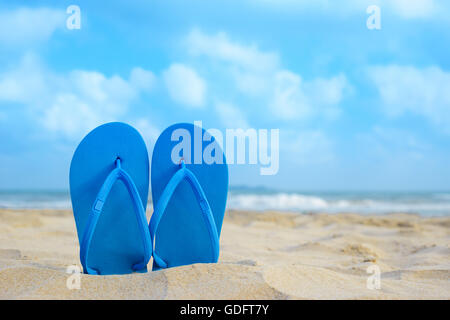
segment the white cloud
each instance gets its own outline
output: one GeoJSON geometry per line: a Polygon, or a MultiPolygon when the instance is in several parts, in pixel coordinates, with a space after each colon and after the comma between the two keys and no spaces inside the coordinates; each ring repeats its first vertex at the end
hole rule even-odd
{"type": "Polygon", "coordinates": [[[203,107],[205,103],[206,87],[205,81],[197,74],[195,70],[185,65],[177,63],[174,63],[162,74],[169,93],[170,97],[176,102],[189,107],[196,108],[203,107]]]}
{"type": "Polygon", "coordinates": [[[130,81],[132,85],[136,88],[139,88],[143,90],[151,90],[154,86],[156,82],[156,78],[154,74],[151,72],[138,67],[132,69],[130,76],[130,81]]]}
{"type": "Polygon", "coordinates": [[[404,18],[421,18],[430,17],[434,15],[438,10],[438,6],[435,0],[392,0],[388,1],[383,1],[382,4],[386,5],[398,15],[404,18]]]}
{"type": "Polygon", "coordinates": [[[195,28],[188,35],[186,40],[189,53],[195,56],[205,56],[217,60],[230,63],[245,69],[256,70],[262,70],[273,69],[278,66],[278,54],[271,52],[261,52],[255,44],[244,46],[231,41],[228,37],[226,33],[222,32],[212,35],[208,35],[195,28]]]}
{"type": "Polygon", "coordinates": [[[218,102],[215,106],[216,111],[223,123],[227,128],[238,128],[245,129],[250,127],[243,113],[240,109],[233,105],[229,103],[222,102],[218,102]]]}
{"type": "Polygon", "coordinates": [[[443,1],[429,0],[348,0],[344,1],[328,0],[318,0],[314,1],[304,0],[250,0],[251,3],[258,6],[264,6],[271,9],[283,10],[285,12],[293,12],[297,14],[300,12],[307,14],[312,11],[328,12],[333,15],[347,15],[364,14],[367,7],[371,5],[376,5],[380,6],[382,10],[382,14],[392,14],[405,19],[428,18],[436,16],[440,12],[449,10],[448,4],[443,1]]]}
{"type": "Polygon", "coordinates": [[[13,102],[28,103],[33,102],[33,98],[38,97],[41,93],[44,97],[47,93],[46,81],[44,74],[46,73],[42,69],[40,61],[32,54],[26,54],[18,67],[11,70],[0,75],[0,100],[13,102]]]}
{"type": "Polygon", "coordinates": [[[215,34],[206,34],[198,29],[193,29],[187,36],[185,41],[189,54],[195,57],[200,58],[204,61],[206,56],[208,62],[215,67],[219,66],[222,73],[231,75],[238,89],[245,94],[256,96],[265,91],[271,85],[269,80],[270,76],[279,68],[280,60],[278,54],[274,52],[268,52],[260,50],[256,44],[242,44],[231,40],[225,32],[219,32],[215,34]]]}
{"type": "MultiPolygon", "coordinates": [[[[55,132],[62,133],[66,136],[71,137],[75,137],[79,132],[88,130],[95,127],[99,124],[102,117],[99,112],[90,106],[88,102],[71,93],[67,94],[62,93],[55,95],[55,96],[51,105],[43,110],[44,115],[41,119],[42,124],[48,129],[55,132]]],[[[110,112],[105,118],[108,119],[111,114],[110,112]]]]}
{"type": "Polygon", "coordinates": [[[10,102],[17,103],[26,107],[28,111],[36,115],[41,125],[47,129],[73,139],[77,139],[83,134],[104,122],[116,120],[125,114],[128,110],[131,102],[138,98],[143,91],[150,89],[147,81],[143,89],[142,82],[136,83],[136,71],[141,79],[147,79],[152,78],[152,74],[142,69],[132,69],[129,81],[117,75],[108,77],[101,73],[93,71],[75,70],[65,74],[59,74],[45,68],[34,55],[26,55],[22,60],[19,66],[10,71],[0,74],[0,102],[10,102]]]}
{"type": "Polygon", "coordinates": [[[383,104],[382,108],[388,116],[395,117],[410,113],[423,116],[446,132],[450,134],[450,73],[444,71],[437,67],[430,67],[421,69],[408,66],[388,65],[390,66],[379,66],[370,68],[368,72],[370,78],[374,83],[378,90],[383,104]]]}
{"type": "Polygon", "coordinates": [[[300,76],[289,71],[280,71],[275,76],[275,90],[273,99],[270,105],[274,114],[283,119],[287,120],[310,115],[312,111],[308,100],[301,87],[302,80],[300,76]]]}
{"type": "Polygon", "coordinates": [[[158,128],[147,119],[145,118],[139,118],[132,122],[132,125],[139,131],[143,138],[146,143],[147,143],[148,149],[155,144],[157,139],[159,136],[161,132],[162,131],[158,128]]]}
{"type": "Polygon", "coordinates": [[[293,120],[305,118],[313,115],[320,116],[327,118],[333,118],[337,116],[340,111],[338,107],[343,98],[345,93],[350,87],[345,76],[341,75],[330,78],[318,78],[311,81],[303,81],[300,75],[285,70],[277,72],[275,76],[274,85],[275,91],[270,106],[274,115],[281,119],[288,120],[293,120]]]}
{"type": "Polygon", "coordinates": [[[38,42],[43,42],[50,38],[55,31],[55,30],[64,28],[66,16],[64,10],[59,10],[48,8],[37,8],[33,9],[29,8],[20,8],[13,10],[8,10],[0,11],[0,42],[4,45],[12,46],[23,45],[29,46],[38,42]]]}
{"type": "MultiPolygon", "coordinates": [[[[190,53],[195,57],[208,57],[214,71],[213,77],[217,78],[219,73],[231,77],[237,89],[242,93],[250,97],[260,99],[261,103],[268,104],[269,109],[276,118],[287,120],[295,120],[312,116],[323,116],[331,118],[339,114],[339,105],[350,87],[344,74],[328,78],[318,78],[308,81],[304,81],[301,76],[293,71],[282,69],[278,54],[270,51],[262,51],[255,44],[247,45],[232,41],[226,33],[222,32],[211,35],[206,34],[195,28],[188,34],[186,42],[190,53]]],[[[227,84],[231,82],[227,80],[227,84]]]]}
{"type": "Polygon", "coordinates": [[[346,77],[343,73],[338,75],[330,78],[317,78],[311,81],[306,84],[306,90],[310,96],[314,99],[314,101],[320,105],[338,105],[342,100],[346,91],[351,89],[346,77]]]}
{"type": "Polygon", "coordinates": [[[271,80],[272,73],[255,72],[247,71],[243,71],[235,70],[232,75],[234,79],[237,89],[241,92],[247,95],[254,97],[258,97],[262,93],[272,90],[272,78],[271,80]]]}

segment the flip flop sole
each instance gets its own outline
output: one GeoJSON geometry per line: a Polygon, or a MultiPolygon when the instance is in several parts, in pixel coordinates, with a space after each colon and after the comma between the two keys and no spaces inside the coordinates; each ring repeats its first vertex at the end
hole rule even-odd
{"type": "MultiPolygon", "coordinates": [[[[81,243],[88,218],[97,195],[107,176],[115,167],[115,161],[119,156],[122,167],[132,177],[145,209],[148,197],[149,167],[148,154],[145,143],[139,133],[132,127],[123,123],[116,122],[105,124],[93,130],[84,138],[75,151],[70,168],[70,192],[79,241],[81,243]]],[[[134,210],[133,204],[127,189],[121,181],[116,181],[105,203],[94,233],[89,251],[89,266],[97,270],[102,274],[123,274],[133,272],[132,266],[141,261],[144,254],[144,248],[134,210]]]]}
{"type": "MultiPolygon", "coordinates": [[[[197,263],[208,263],[215,262],[211,252],[211,240],[199,205],[192,189],[187,181],[182,181],[175,190],[160,221],[155,237],[155,252],[171,267],[197,263]]],[[[151,173],[152,194],[153,204],[157,203],[164,189],[171,178],[180,167],[178,163],[173,163],[172,152],[181,140],[173,141],[172,136],[177,130],[185,130],[189,135],[191,139],[190,147],[191,161],[185,156],[186,168],[194,173],[203,189],[212,211],[219,237],[225,212],[228,188],[228,168],[221,148],[217,146],[216,151],[222,158],[222,164],[213,163],[208,165],[202,158],[202,164],[193,164],[195,151],[194,130],[200,133],[202,137],[206,131],[188,123],[174,124],[165,130],[158,139],[155,145],[152,158],[151,173]]],[[[214,138],[210,141],[204,141],[197,151],[201,156],[210,143],[214,142],[214,138]]],[[[153,271],[159,268],[154,262],[153,271]]]]}

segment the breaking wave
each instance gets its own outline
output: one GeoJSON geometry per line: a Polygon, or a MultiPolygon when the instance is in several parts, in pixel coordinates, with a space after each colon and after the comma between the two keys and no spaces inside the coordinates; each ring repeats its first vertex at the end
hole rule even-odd
{"type": "Polygon", "coordinates": [[[391,194],[377,195],[371,197],[367,195],[347,195],[343,194],[339,195],[310,195],[294,193],[251,194],[239,194],[233,193],[229,196],[228,205],[229,209],[262,211],[267,210],[295,211],[302,212],[314,212],[335,213],[344,212],[367,213],[415,213],[427,215],[450,215],[450,194],[442,194],[436,197],[436,194],[422,195],[395,195],[391,194]]]}

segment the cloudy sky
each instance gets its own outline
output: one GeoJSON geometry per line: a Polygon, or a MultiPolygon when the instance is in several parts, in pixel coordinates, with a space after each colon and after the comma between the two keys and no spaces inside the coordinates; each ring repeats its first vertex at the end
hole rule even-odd
{"type": "Polygon", "coordinates": [[[449,190],[450,183],[450,3],[444,0],[322,0],[132,1],[109,1],[105,3],[81,1],[2,1],[0,7],[0,189],[67,189],[70,160],[74,150],[83,136],[98,125],[110,121],[125,121],[136,127],[144,137],[150,150],[161,131],[172,123],[202,120],[204,128],[231,128],[280,129],[280,169],[276,176],[260,176],[258,166],[230,166],[230,184],[268,187],[292,190],[449,190]],[[73,3],[81,8],[81,30],[68,30],[66,8],[73,3]],[[381,10],[381,30],[367,30],[368,5],[378,5],[381,10]]]}

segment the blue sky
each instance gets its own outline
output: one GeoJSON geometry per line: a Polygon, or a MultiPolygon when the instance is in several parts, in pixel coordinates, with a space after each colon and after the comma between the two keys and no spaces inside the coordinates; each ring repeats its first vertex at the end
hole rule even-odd
{"type": "Polygon", "coordinates": [[[443,0],[350,0],[346,1],[234,0],[223,1],[108,1],[107,5],[92,1],[35,1],[0,2],[0,189],[65,189],[68,185],[68,172],[72,154],[82,137],[99,124],[111,121],[123,121],[134,125],[144,137],[151,153],[153,144],[161,131],[172,123],[202,120],[204,128],[233,128],[280,129],[280,169],[276,176],[260,176],[258,166],[230,166],[230,184],[271,187],[292,190],[449,190],[450,184],[450,4],[443,0]],[[66,29],[66,8],[73,3],[81,8],[81,30],[66,29]],[[381,8],[381,30],[368,30],[366,8],[373,3],[381,8]]]}

